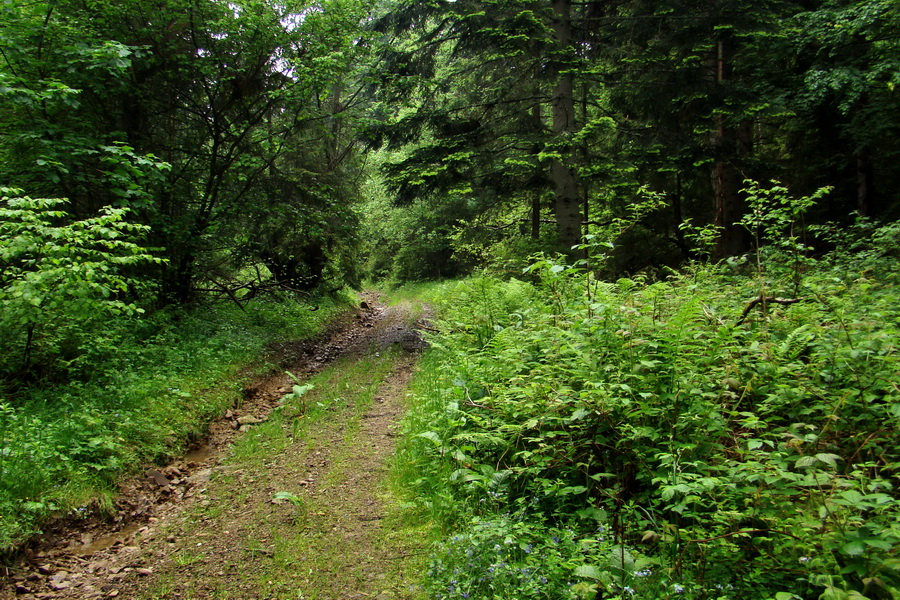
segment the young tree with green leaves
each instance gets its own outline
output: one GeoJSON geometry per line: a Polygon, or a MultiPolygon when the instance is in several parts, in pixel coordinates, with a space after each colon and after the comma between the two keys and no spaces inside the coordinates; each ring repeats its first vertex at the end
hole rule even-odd
{"type": "Polygon", "coordinates": [[[124,219],[128,209],[107,207],[96,216],[73,222],[65,209],[66,201],[58,199],[34,199],[21,195],[21,190],[0,188],[0,291],[0,377],[31,376],[34,363],[47,367],[77,355],[81,345],[90,344],[90,325],[121,314],[134,314],[142,311],[133,300],[132,287],[138,285],[137,268],[160,263],[158,259],[137,243],[147,234],[148,227],[129,223],[124,219]],[[35,361],[35,354],[44,360],[35,361]]]}

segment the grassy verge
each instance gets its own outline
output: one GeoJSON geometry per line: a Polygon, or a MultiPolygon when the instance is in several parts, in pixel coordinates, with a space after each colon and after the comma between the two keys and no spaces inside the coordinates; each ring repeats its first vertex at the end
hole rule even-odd
{"type": "Polygon", "coordinates": [[[0,550],[9,550],[38,531],[47,518],[72,511],[83,512],[86,508],[109,509],[118,477],[147,462],[163,460],[182,451],[186,444],[202,435],[209,420],[240,399],[241,388],[254,373],[247,365],[266,370],[262,353],[267,343],[312,337],[321,332],[327,322],[349,306],[349,298],[323,299],[314,312],[308,304],[252,302],[244,313],[231,305],[207,306],[192,312],[160,313],[148,319],[112,322],[98,334],[93,347],[98,359],[82,358],[91,368],[90,377],[66,384],[34,385],[17,395],[14,401],[0,402],[0,550]]]}
{"type": "MultiPolygon", "coordinates": [[[[385,295],[390,305],[407,304],[417,309],[423,309],[427,306],[433,306],[439,304],[446,293],[456,285],[455,280],[445,280],[441,281],[407,282],[400,284],[388,282],[373,283],[369,288],[378,290],[385,295]]],[[[421,315],[415,314],[416,319],[421,315]]]]}

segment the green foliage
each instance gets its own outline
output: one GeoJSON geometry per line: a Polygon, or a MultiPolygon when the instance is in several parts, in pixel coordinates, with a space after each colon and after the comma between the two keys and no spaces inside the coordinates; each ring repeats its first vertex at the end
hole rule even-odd
{"type": "MultiPolygon", "coordinates": [[[[3,188],[0,204],[0,293],[0,327],[4,331],[0,340],[0,355],[5,363],[2,370],[5,374],[29,368],[33,352],[56,354],[56,359],[65,358],[66,347],[83,343],[92,323],[120,315],[133,315],[143,311],[129,298],[129,292],[137,282],[131,274],[135,267],[161,262],[134,242],[145,235],[148,228],[125,221],[126,209],[106,207],[97,217],[73,222],[64,210],[65,200],[7,196],[16,191],[3,188]],[[22,352],[17,363],[14,356],[16,349],[22,352]]],[[[53,358],[44,358],[45,367],[52,367],[53,358]]]]}
{"type": "Polygon", "coordinates": [[[431,357],[426,358],[421,385],[422,406],[409,418],[406,451],[414,464],[410,486],[422,499],[411,501],[463,537],[439,552],[426,587],[433,597],[516,597],[514,591],[495,592],[483,578],[491,540],[518,539],[517,527],[525,544],[547,549],[555,531],[571,529],[571,540],[596,539],[591,527],[602,524],[612,545],[635,561],[630,573],[605,569],[602,549],[580,562],[567,552],[545,554],[546,565],[520,553],[505,563],[547,574],[552,589],[567,580],[571,597],[591,597],[602,587],[611,596],[663,598],[783,598],[892,597],[900,587],[897,475],[900,359],[895,341],[900,331],[897,226],[830,232],[839,249],[818,260],[796,257],[800,240],[788,231],[797,203],[771,201],[782,191],[751,188],[769,215],[757,221],[774,242],[764,255],[768,289],[795,289],[802,301],[763,308],[749,303],[759,296],[759,275],[741,260],[692,268],[663,282],[629,278],[606,284],[576,269],[541,258],[529,271],[532,283],[481,278],[446,288],[431,357]],[[877,247],[860,242],[875,232],[877,247]],[[510,511],[517,517],[504,522],[500,516],[510,511]]]}
{"type": "Polygon", "coordinates": [[[370,179],[363,190],[368,199],[361,211],[364,215],[361,253],[365,258],[367,274],[376,279],[401,282],[420,281],[457,277],[470,271],[472,263],[465,254],[458,252],[454,239],[459,231],[469,228],[468,222],[476,212],[472,201],[460,197],[420,202],[405,206],[397,206],[387,196],[383,178],[374,172],[387,159],[388,153],[380,152],[373,155],[370,179]]]}
{"type": "Polygon", "coordinates": [[[128,0],[114,4],[43,1],[0,6],[0,121],[4,135],[0,145],[0,180],[12,181],[35,196],[68,198],[73,219],[93,219],[106,205],[132,208],[134,220],[150,226],[147,244],[162,250],[167,261],[141,272],[141,279],[155,284],[158,302],[183,303],[196,299],[201,290],[246,289],[248,268],[269,277],[265,283],[307,292],[321,285],[333,289],[359,281],[353,258],[358,221],[351,208],[357,197],[358,153],[353,140],[356,98],[361,84],[352,69],[368,51],[360,25],[370,7],[357,0],[331,0],[311,7],[306,3],[166,1],[149,14],[142,2],[128,0]]]}
{"type": "Polygon", "coordinates": [[[761,249],[764,245],[771,246],[783,253],[793,255],[797,261],[801,254],[808,252],[812,249],[801,241],[804,233],[800,228],[802,218],[819,200],[830,192],[832,188],[822,188],[810,196],[793,197],[788,194],[788,189],[774,181],[766,188],[751,180],[745,180],[745,188],[741,191],[745,194],[748,207],[747,212],[738,223],[743,226],[753,235],[756,244],[758,261],[761,249]]]}
{"type": "Polygon", "coordinates": [[[150,315],[120,316],[92,330],[92,347],[85,349],[84,367],[90,378],[54,385],[47,383],[21,390],[15,397],[0,401],[0,550],[8,550],[39,530],[50,515],[80,515],[104,508],[103,497],[114,492],[118,478],[153,461],[162,461],[181,452],[189,442],[202,436],[209,421],[241,400],[241,391],[250,375],[246,365],[259,360],[267,344],[312,337],[320,333],[327,322],[350,305],[349,297],[316,298],[317,311],[308,303],[256,301],[243,311],[232,304],[208,306],[196,311],[163,311],[150,315]]]}
{"type": "MultiPolygon", "coordinates": [[[[895,5],[885,0],[866,0],[858,2],[847,2],[830,0],[817,9],[797,14],[791,24],[801,35],[799,41],[813,51],[810,67],[806,72],[801,101],[811,105],[835,102],[841,115],[859,118],[885,109],[897,102],[889,96],[900,81],[897,74],[898,61],[897,52],[899,41],[888,32],[896,28],[900,18],[895,5]],[[841,52],[849,43],[857,46],[852,52],[841,52]]],[[[873,134],[885,133],[879,129],[888,123],[874,124],[874,131],[861,130],[847,132],[864,140],[873,134]]]]}
{"type": "Polygon", "coordinates": [[[648,596],[655,592],[684,591],[684,587],[655,574],[657,561],[629,550],[618,544],[602,524],[582,522],[581,533],[572,527],[560,528],[542,523],[539,516],[529,515],[525,510],[510,514],[471,522],[462,531],[437,547],[429,568],[424,588],[431,598],[538,599],[591,599],[603,592],[605,598],[627,599],[635,595],[648,596]]]}
{"type": "Polygon", "coordinates": [[[623,3],[458,0],[442,3],[399,0],[383,6],[372,26],[390,36],[371,75],[379,84],[366,141],[391,152],[378,166],[397,204],[421,206],[415,217],[392,221],[391,246],[380,253],[376,271],[384,272],[395,257],[412,266],[405,277],[428,273],[426,259],[447,261],[448,248],[461,268],[494,266],[550,248],[568,253],[581,235],[604,235],[604,229],[642,203],[640,188],[656,189],[663,206],[623,232],[606,270],[613,277],[672,266],[714,253],[718,259],[748,251],[751,242],[739,222],[749,199],[739,183],[745,178],[780,181],[803,196],[829,186],[835,192],[803,216],[807,223],[846,219],[853,210],[868,217],[896,219],[900,186],[900,127],[898,99],[898,12],[892,0],[830,0],[819,2],[725,0],[709,5],[677,5],[641,0],[623,3]]]}

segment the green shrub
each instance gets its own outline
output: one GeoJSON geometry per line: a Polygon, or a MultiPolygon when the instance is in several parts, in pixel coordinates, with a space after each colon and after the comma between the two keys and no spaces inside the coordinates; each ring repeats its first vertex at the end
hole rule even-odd
{"type": "Polygon", "coordinates": [[[657,560],[639,554],[616,543],[604,525],[582,523],[581,533],[577,533],[578,527],[555,527],[542,522],[539,515],[529,515],[524,511],[472,522],[445,542],[438,545],[432,559],[424,587],[431,598],[466,598],[495,600],[534,599],[595,598],[601,592],[604,598],[628,598],[660,592],[684,593],[687,588],[658,571],[657,560]]]}
{"type": "MultiPolygon", "coordinates": [[[[440,504],[433,512],[483,555],[484,543],[472,540],[471,518],[492,522],[507,512],[528,511],[523,528],[572,527],[574,540],[588,537],[584,516],[592,513],[629,555],[646,557],[658,578],[639,581],[642,598],[890,598],[900,587],[900,497],[895,485],[900,459],[900,366],[896,341],[900,335],[896,226],[878,231],[879,247],[859,251],[852,232],[835,236],[840,249],[817,261],[797,255],[797,246],[762,248],[755,268],[740,259],[714,266],[696,265],[662,282],[626,279],[613,283],[599,282],[576,269],[541,258],[529,271],[534,283],[481,278],[462,283],[445,298],[431,357],[426,360],[422,407],[408,421],[409,450],[418,471],[410,486],[423,496],[418,505],[440,504]],[[759,301],[769,295],[792,302],[759,301]]],[[[620,598],[637,585],[602,577],[602,558],[584,563],[601,570],[585,580],[620,598]]],[[[461,568],[461,558],[454,560],[455,590],[485,590],[461,568]]],[[[577,581],[577,564],[557,556],[547,568],[577,581]]],[[[446,570],[433,572],[426,587],[435,598],[449,583],[446,570]]],[[[573,593],[593,598],[594,590],[572,587],[573,593]]]]}
{"type": "Polygon", "coordinates": [[[148,227],[125,222],[126,209],[106,207],[98,216],[74,222],[63,209],[67,201],[59,199],[35,199],[21,196],[19,190],[0,188],[0,274],[0,375],[28,374],[34,365],[52,371],[77,354],[78,347],[91,344],[91,334],[96,324],[112,317],[137,314],[143,311],[129,299],[129,292],[138,282],[127,275],[129,269],[159,261],[134,242],[147,233],[148,227]]]}

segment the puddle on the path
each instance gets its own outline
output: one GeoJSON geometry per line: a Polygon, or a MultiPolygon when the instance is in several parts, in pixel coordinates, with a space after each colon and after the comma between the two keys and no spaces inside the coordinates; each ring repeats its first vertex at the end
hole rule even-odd
{"type": "Polygon", "coordinates": [[[121,531],[108,535],[99,538],[74,550],[73,554],[80,556],[90,555],[108,549],[120,541],[124,543],[128,538],[140,529],[142,525],[138,523],[134,523],[125,526],[121,531]]]}
{"type": "Polygon", "coordinates": [[[185,463],[201,463],[205,462],[216,455],[216,450],[212,446],[206,445],[194,449],[187,453],[183,459],[185,463]]]}

